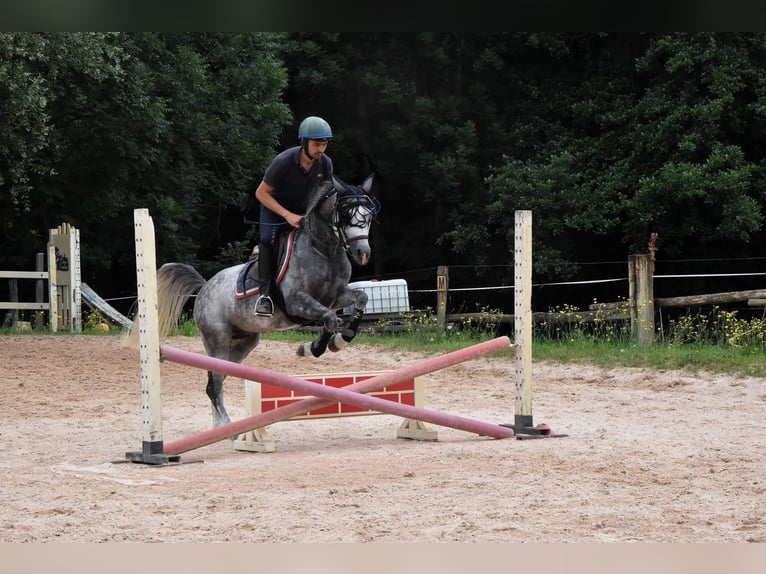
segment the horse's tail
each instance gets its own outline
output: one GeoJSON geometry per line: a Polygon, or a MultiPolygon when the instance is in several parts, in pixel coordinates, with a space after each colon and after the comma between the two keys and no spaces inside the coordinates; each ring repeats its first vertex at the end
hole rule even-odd
{"type": "MultiPolygon", "coordinates": [[[[158,329],[160,338],[166,336],[172,327],[176,327],[181,314],[188,299],[200,289],[206,282],[196,269],[187,264],[179,263],[166,263],[157,272],[157,295],[158,329]]],[[[138,318],[137,315],[129,332],[125,338],[125,344],[132,348],[138,348],[138,318]]]]}

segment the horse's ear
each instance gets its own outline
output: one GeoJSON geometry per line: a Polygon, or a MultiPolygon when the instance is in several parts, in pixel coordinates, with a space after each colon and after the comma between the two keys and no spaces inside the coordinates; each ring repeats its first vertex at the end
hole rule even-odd
{"type": "Polygon", "coordinates": [[[338,178],[333,175],[332,177],[332,181],[335,188],[337,192],[341,192],[345,191],[346,187],[338,178]]]}
{"type": "Polygon", "coordinates": [[[364,181],[362,183],[360,187],[364,190],[365,193],[369,193],[372,186],[373,179],[375,174],[373,173],[366,177],[364,181]]]}

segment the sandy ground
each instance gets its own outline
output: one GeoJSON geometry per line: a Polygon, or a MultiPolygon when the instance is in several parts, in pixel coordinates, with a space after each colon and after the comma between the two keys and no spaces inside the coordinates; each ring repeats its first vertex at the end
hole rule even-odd
{"type": "MultiPolygon", "coordinates": [[[[399,417],[384,415],[276,423],[267,430],[278,443],[275,454],[237,452],[227,440],[182,455],[182,465],[154,466],[125,462],[125,451],[140,450],[142,438],[141,394],[137,352],[122,347],[117,336],[7,336],[0,338],[1,375],[0,542],[762,542],[766,542],[766,379],[686,375],[681,373],[534,364],[534,419],[569,437],[538,440],[490,439],[439,426],[438,443],[396,439],[399,417]]],[[[514,422],[514,362],[489,356],[425,376],[425,407],[493,423],[514,422]]],[[[370,371],[395,368],[416,362],[421,355],[355,344],[319,359],[299,359],[290,343],[264,341],[245,363],[291,374],[370,371]]],[[[204,373],[188,367],[162,363],[163,431],[166,443],[211,427],[204,373]]],[[[228,379],[226,389],[228,410],[234,419],[245,416],[242,380],[228,379]]],[[[183,350],[202,351],[199,339],[173,338],[166,342],[183,350]]]]}

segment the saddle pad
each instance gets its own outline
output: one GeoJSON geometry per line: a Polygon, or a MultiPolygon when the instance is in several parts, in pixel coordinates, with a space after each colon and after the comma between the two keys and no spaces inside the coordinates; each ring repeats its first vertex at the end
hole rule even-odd
{"type": "MultiPolygon", "coordinates": [[[[246,263],[238,275],[235,287],[235,296],[238,300],[249,296],[260,293],[257,277],[253,265],[258,262],[258,257],[246,263]]],[[[275,282],[278,286],[286,272],[292,254],[296,230],[294,230],[286,236],[285,240],[280,242],[280,264],[275,282]]]]}
{"type": "Polygon", "coordinates": [[[253,265],[257,263],[257,259],[253,259],[245,264],[238,275],[235,287],[235,298],[240,299],[259,293],[258,280],[249,274],[253,265]]]}

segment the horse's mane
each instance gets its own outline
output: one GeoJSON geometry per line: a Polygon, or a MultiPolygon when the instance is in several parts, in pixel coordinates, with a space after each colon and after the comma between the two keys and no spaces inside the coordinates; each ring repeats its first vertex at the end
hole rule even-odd
{"type": "Polygon", "coordinates": [[[335,250],[341,245],[339,237],[334,227],[335,209],[337,198],[337,192],[333,180],[328,178],[320,181],[315,185],[308,203],[301,230],[306,232],[309,242],[317,249],[326,249],[335,250]]]}
{"type": "Polygon", "coordinates": [[[328,197],[334,190],[334,182],[328,178],[319,181],[313,188],[306,210],[305,217],[310,217],[324,199],[328,197]]]}

